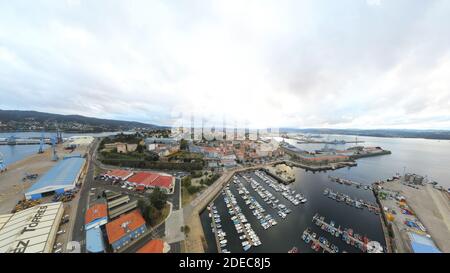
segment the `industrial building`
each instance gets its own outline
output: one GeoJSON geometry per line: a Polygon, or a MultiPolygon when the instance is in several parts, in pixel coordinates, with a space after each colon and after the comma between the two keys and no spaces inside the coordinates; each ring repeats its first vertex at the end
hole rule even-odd
{"type": "Polygon", "coordinates": [[[441,253],[441,251],[439,250],[431,239],[421,235],[415,234],[417,233],[408,232],[409,237],[411,242],[411,246],[414,253],[441,253]]]}
{"type": "Polygon", "coordinates": [[[100,227],[96,226],[86,231],[86,249],[88,253],[101,253],[105,252],[105,248],[103,238],[103,234],[100,227]]]}
{"type": "Polygon", "coordinates": [[[163,175],[158,173],[146,172],[137,172],[127,180],[128,183],[135,186],[143,186],[146,188],[159,188],[167,193],[171,193],[173,190],[175,178],[169,175],[163,175]]]}
{"type": "Polygon", "coordinates": [[[25,194],[26,199],[31,199],[33,200],[41,198],[45,195],[56,193],[63,193],[75,189],[78,180],[85,166],[86,160],[80,156],[74,156],[70,157],[66,157],[60,161],[51,169],[45,174],[34,184],[33,184],[25,194]]]}
{"type": "Polygon", "coordinates": [[[56,236],[64,210],[61,202],[42,204],[21,211],[13,214],[0,215],[0,253],[51,253],[52,251],[56,236]]]}
{"type": "Polygon", "coordinates": [[[117,219],[111,222],[106,225],[106,229],[109,243],[114,251],[118,251],[129,243],[143,234],[147,230],[145,222],[141,214],[137,209],[127,214],[122,215],[117,219]]]}
{"type": "Polygon", "coordinates": [[[96,204],[92,206],[86,211],[85,218],[85,229],[88,230],[95,227],[99,227],[104,225],[106,224],[108,220],[107,209],[107,205],[105,204],[96,204]]]}
{"type": "Polygon", "coordinates": [[[115,170],[110,170],[105,174],[103,175],[109,178],[115,179],[119,179],[123,181],[124,181],[131,177],[134,173],[132,171],[117,169],[113,169],[115,170]]]}

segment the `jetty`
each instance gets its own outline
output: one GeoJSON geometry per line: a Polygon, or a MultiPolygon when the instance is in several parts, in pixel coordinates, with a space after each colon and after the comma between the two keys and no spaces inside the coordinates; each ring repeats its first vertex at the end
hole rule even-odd
{"type": "Polygon", "coordinates": [[[378,215],[380,214],[380,209],[377,204],[373,204],[367,201],[360,199],[353,198],[347,195],[342,193],[336,192],[328,188],[326,188],[323,193],[326,196],[338,202],[342,202],[350,206],[360,209],[367,208],[369,211],[374,213],[378,215]]]}
{"type": "Polygon", "coordinates": [[[324,216],[320,216],[317,212],[312,219],[312,222],[325,231],[336,237],[340,237],[344,242],[357,248],[364,252],[374,253],[378,253],[383,252],[383,247],[377,241],[373,241],[366,237],[353,232],[353,229],[349,228],[341,228],[341,226],[336,227],[334,221],[330,221],[330,223],[327,223],[324,216]]]}
{"type": "Polygon", "coordinates": [[[220,241],[218,237],[218,229],[215,221],[215,217],[213,217],[213,215],[212,210],[213,204],[208,205],[209,215],[211,219],[211,225],[213,229],[214,236],[216,241],[216,245],[218,253],[222,253],[222,250],[220,246],[220,241]]]}
{"type": "MultiPolygon", "coordinates": [[[[238,234],[240,233],[238,230],[238,226],[240,226],[242,231],[245,235],[245,240],[252,246],[257,246],[261,244],[260,240],[259,242],[259,237],[257,237],[256,233],[255,233],[257,241],[254,240],[254,236],[252,236],[248,230],[249,229],[251,229],[254,234],[253,228],[252,230],[251,226],[248,228],[244,223],[244,222],[248,222],[246,219],[245,215],[242,213],[240,208],[237,204],[236,198],[229,188],[229,185],[227,185],[223,192],[225,196],[225,202],[229,211],[230,215],[232,215],[236,217],[234,223],[235,221],[239,224],[238,225],[234,224],[238,232],[238,234]]],[[[243,247],[245,247],[244,244],[243,247]]]]}
{"type": "Polygon", "coordinates": [[[302,237],[302,239],[308,244],[312,242],[311,247],[312,249],[316,251],[320,251],[321,248],[323,252],[334,253],[338,253],[338,248],[334,245],[330,245],[329,241],[325,238],[321,236],[318,239],[316,234],[312,232],[310,228],[308,228],[303,232],[302,237]]]}

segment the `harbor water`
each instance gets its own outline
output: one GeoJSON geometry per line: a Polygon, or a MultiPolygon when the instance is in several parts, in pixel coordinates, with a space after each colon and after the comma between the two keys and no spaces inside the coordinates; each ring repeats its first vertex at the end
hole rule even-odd
{"type": "MultiPolygon", "coordinates": [[[[0,145],[0,152],[3,158],[3,163],[7,166],[11,164],[21,160],[27,157],[37,153],[40,145],[0,145]]],[[[54,132],[10,132],[8,133],[0,133],[0,139],[7,138],[13,136],[17,138],[40,138],[43,133],[44,138],[50,138],[55,136],[57,134],[54,132]]],[[[79,136],[84,135],[88,136],[101,137],[117,134],[117,132],[107,132],[103,133],[90,133],[86,134],[68,133],[63,133],[63,137],[66,138],[73,136],[79,136]]],[[[48,149],[50,145],[44,145],[44,149],[48,149]]]]}
{"type": "MultiPolygon", "coordinates": [[[[277,220],[278,224],[271,228],[264,230],[236,190],[236,186],[231,182],[230,187],[239,205],[262,242],[260,246],[251,248],[248,252],[253,253],[285,253],[295,246],[302,253],[315,252],[301,238],[303,231],[309,227],[319,236],[323,236],[331,242],[339,247],[339,252],[360,252],[360,250],[350,245],[322,230],[311,221],[316,212],[325,217],[325,222],[334,221],[336,226],[344,228],[352,228],[354,232],[386,245],[382,229],[380,216],[365,209],[359,209],[326,197],[323,193],[324,189],[328,188],[351,197],[375,203],[375,198],[372,191],[347,185],[342,185],[331,181],[328,175],[352,180],[367,185],[379,180],[384,180],[398,173],[411,172],[426,176],[431,181],[436,181],[446,188],[450,187],[450,171],[446,163],[450,161],[450,140],[435,140],[390,138],[358,137],[358,141],[365,141],[359,145],[370,146],[380,146],[385,149],[392,151],[392,155],[364,158],[357,160],[358,166],[350,168],[345,168],[333,171],[312,173],[299,168],[294,168],[296,179],[290,186],[294,191],[303,193],[309,202],[295,206],[265,184],[265,188],[274,193],[276,197],[292,211],[285,219],[281,219],[272,208],[267,205],[251,187],[248,183],[244,183],[252,196],[277,220]]],[[[214,202],[222,220],[222,229],[226,232],[228,243],[226,247],[229,251],[239,253],[243,251],[239,237],[230,218],[221,193],[214,202]]],[[[211,226],[211,220],[206,209],[200,216],[207,244],[206,252],[218,252],[211,226]]],[[[295,140],[289,139],[289,143],[306,150],[318,150],[323,148],[325,144],[297,144],[295,140]]],[[[355,140],[355,136],[329,136],[333,139],[355,140]]],[[[328,145],[329,148],[344,149],[356,144],[346,144],[344,145],[328,145]]]]}

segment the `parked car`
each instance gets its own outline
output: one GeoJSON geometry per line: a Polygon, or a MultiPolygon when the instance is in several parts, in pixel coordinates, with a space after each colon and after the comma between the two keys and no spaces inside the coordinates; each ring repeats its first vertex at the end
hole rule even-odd
{"type": "Polygon", "coordinates": [[[62,248],[59,248],[55,250],[54,253],[61,253],[62,252],[62,248]]]}
{"type": "Polygon", "coordinates": [[[60,235],[65,233],[67,231],[63,230],[59,230],[57,233],[57,235],[60,235]]]}

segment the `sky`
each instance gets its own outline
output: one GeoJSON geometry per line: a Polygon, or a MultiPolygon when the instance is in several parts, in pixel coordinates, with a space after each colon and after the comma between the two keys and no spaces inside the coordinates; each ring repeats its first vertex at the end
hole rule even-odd
{"type": "Polygon", "coordinates": [[[137,121],[162,125],[187,124],[193,116],[197,124],[202,120],[210,124],[244,124],[249,127],[336,128],[361,128],[450,129],[450,1],[383,0],[301,1],[230,0],[218,1],[138,1],[96,0],[14,1],[0,0],[0,109],[38,111],[137,121]]]}

